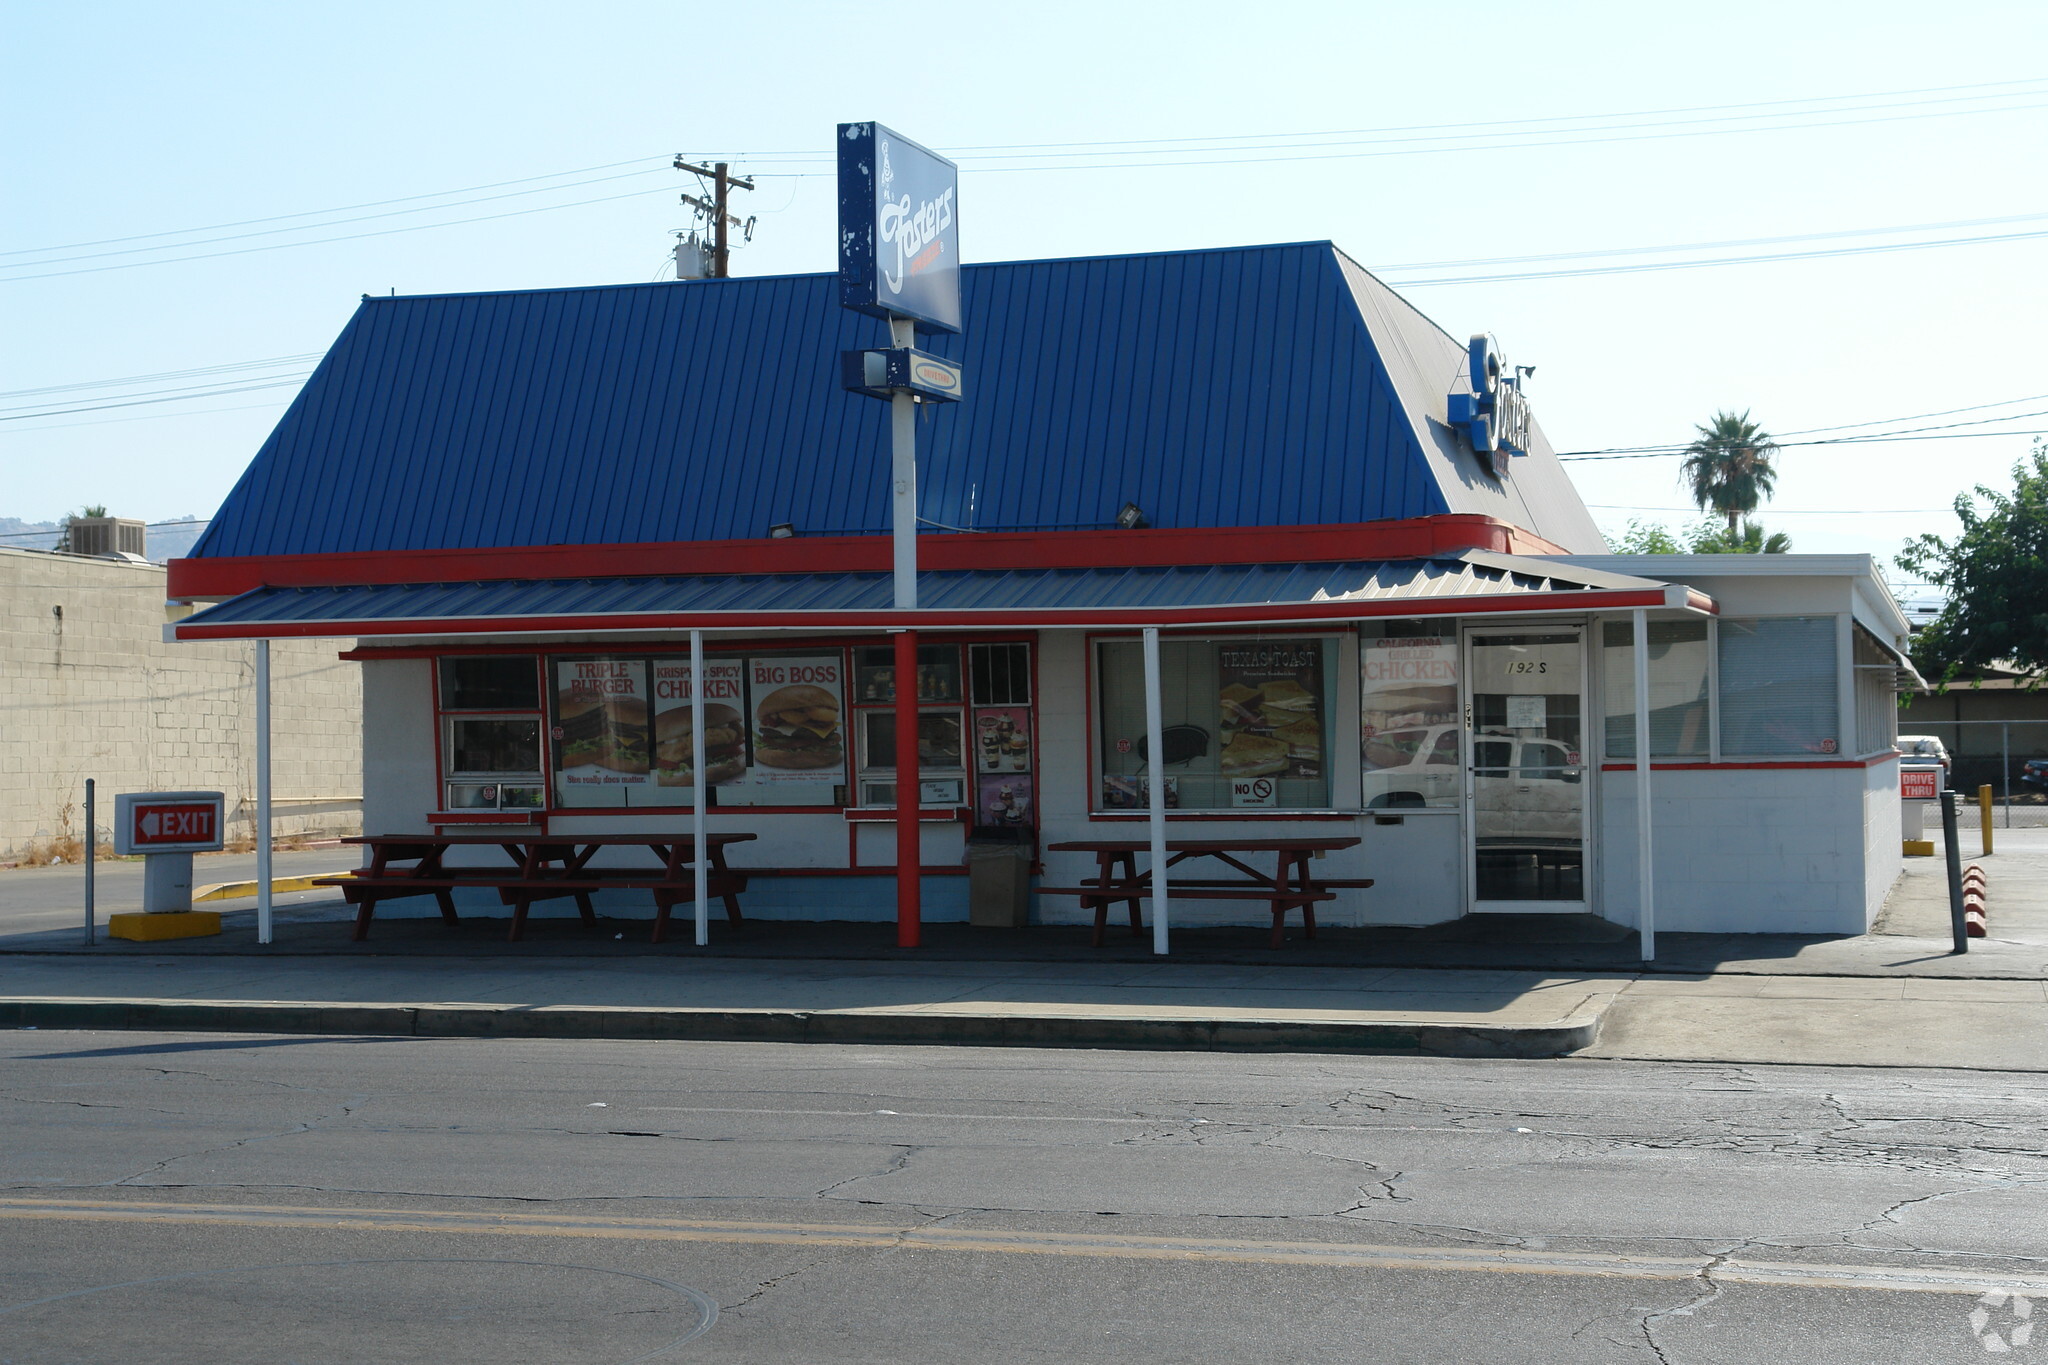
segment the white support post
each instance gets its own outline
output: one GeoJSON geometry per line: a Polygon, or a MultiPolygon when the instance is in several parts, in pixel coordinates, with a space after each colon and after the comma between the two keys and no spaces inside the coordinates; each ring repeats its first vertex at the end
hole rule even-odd
{"type": "MultiPolygon", "coordinates": [[[[892,440],[892,527],[894,606],[903,611],[917,608],[917,518],[916,403],[908,391],[897,391],[890,397],[892,440]]],[[[890,319],[892,346],[902,348],[915,346],[915,325],[907,319],[890,319]]]]}
{"type": "Polygon", "coordinates": [[[273,942],[271,699],[270,640],[260,638],[256,641],[254,674],[256,725],[256,821],[257,939],[260,945],[273,942]]]}
{"type": "Polygon", "coordinates": [[[708,945],[708,901],[707,792],[705,746],[705,663],[702,631],[694,628],[690,633],[691,666],[692,786],[693,815],[692,819],[694,891],[694,934],[696,946],[708,945]]]}
{"type": "Polygon", "coordinates": [[[1652,824],[1650,710],[1648,675],[1649,646],[1647,612],[1639,608],[1632,612],[1635,753],[1637,820],[1637,852],[1641,956],[1645,962],[1655,959],[1654,870],[1652,860],[1652,824]]]}
{"type": "Polygon", "coordinates": [[[1143,652],[1146,722],[1151,894],[1153,910],[1153,950],[1157,956],[1169,953],[1169,891],[1165,793],[1160,644],[1158,627],[1146,627],[1143,631],[1143,652]]]}

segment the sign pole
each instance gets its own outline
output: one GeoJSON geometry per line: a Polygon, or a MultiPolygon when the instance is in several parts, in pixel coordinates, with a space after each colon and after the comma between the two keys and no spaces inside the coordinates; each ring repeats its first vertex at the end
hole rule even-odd
{"type": "Polygon", "coordinates": [[[697,947],[708,946],[708,902],[707,789],[705,721],[706,676],[702,629],[692,629],[690,633],[691,670],[692,770],[692,836],[694,899],[694,939],[697,947]]]}
{"type": "Polygon", "coordinates": [[[256,709],[256,787],[257,797],[256,828],[258,943],[267,945],[273,941],[273,920],[271,811],[272,801],[270,640],[260,638],[256,643],[255,670],[256,709]]]}
{"type": "MultiPolygon", "coordinates": [[[[917,518],[916,401],[908,390],[898,390],[890,396],[892,444],[892,540],[895,607],[900,610],[915,610],[918,604],[917,571],[917,518]]],[[[890,325],[892,345],[899,348],[915,347],[915,324],[907,319],[892,319],[890,325]]]]}
{"type": "Polygon", "coordinates": [[[921,945],[921,855],[918,732],[917,631],[905,630],[895,633],[894,697],[895,703],[897,946],[912,949],[921,945]]]}
{"type": "Polygon", "coordinates": [[[1163,735],[1162,676],[1158,627],[1143,628],[1143,659],[1147,738],[1148,810],[1151,892],[1153,907],[1153,950],[1156,956],[1169,953],[1169,895],[1163,735]]]}
{"type": "Polygon", "coordinates": [[[85,781],[84,811],[86,832],[84,897],[85,915],[85,944],[89,947],[95,944],[95,859],[96,847],[95,780],[88,777],[85,781]]]}
{"type": "Polygon", "coordinates": [[[1635,755],[1637,806],[1637,848],[1639,903],[1639,932],[1642,960],[1647,962],[1655,959],[1654,869],[1652,860],[1653,814],[1651,791],[1651,771],[1648,667],[1647,612],[1641,608],[1632,612],[1635,755]]]}

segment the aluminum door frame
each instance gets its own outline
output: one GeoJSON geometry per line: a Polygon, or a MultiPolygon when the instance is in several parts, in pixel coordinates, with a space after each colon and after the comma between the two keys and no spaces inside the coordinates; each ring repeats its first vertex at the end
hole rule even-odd
{"type": "Polygon", "coordinates": [[[1465,914],[1592,914],[1595,890],[1597,810],[1596,774],[1599,768],[1592,716],[1591,646],[1595,623],[1587,618],[1553,620],[1497,619],[1460,622],[1459,633],[1459,695],[1462,742],[1461,780],[1464,835],[1465,914]],[[1471,643],[1473,635],[1557,632],[1576,631],[1579,640],[1581,743],[1582,898],[1571,901],[1482,901],[1478,895],[1476,786],[1473,771],[1474,723],[1472,693],[1471,643]]]}

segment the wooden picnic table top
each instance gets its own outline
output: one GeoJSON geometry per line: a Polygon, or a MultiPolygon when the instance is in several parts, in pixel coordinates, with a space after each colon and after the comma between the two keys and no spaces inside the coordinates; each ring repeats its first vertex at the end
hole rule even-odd
{"type": "MultiPolygon", "coordinates": [[[[1170,853],[1200,853],[1334,851],[1353,847],[1363,843],[1358,836],[1341,837],[1273,835],[1220,838],[1169,838],[1166,845],[1170,853]]],[[[1109,853],[1150,851],[1151,841],[1147,838],[1063,841],[1047,845],[1047,851],[1109,853]]]]}
{"type": "MultiPolygon", "coordinates": [[[[498,834],[451,834],[447,833],[347,836],[341,842],[368,846],[426,844],[448,847],[473,846],[503,846],[509,844],[573,844],[587,846],[648,846],[695,842],[690,831],[635,834],[535,834],[526,832],[498,834]]],[[[707,834],[706,843],[713,847],[758,839],[758,834],[750,832],[718,831],[707,834]]]]}

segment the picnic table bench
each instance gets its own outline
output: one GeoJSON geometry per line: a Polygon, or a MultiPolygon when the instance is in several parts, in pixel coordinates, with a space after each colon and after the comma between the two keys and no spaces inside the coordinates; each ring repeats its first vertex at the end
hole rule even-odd
{"type": "MultiPolygon", "coordinates": [[[[494,890],[513,911],[508,940],[521,941],[532,903],[573,896],[584,924],[596,924],[592,892],[609,888],[652,891],[656,910],[651,942],[664,942],[674,906],[695,901],[695,846],[688,834],[585,835],[435,834],[427,835],[372,835],[345,840],[366,846],[372,856],[369,865],[350,874],[318,879],[316,884],[339,886],[348,902],[358,907],[352,940],[363,942],[380,901],[423,895],[434,896],[444,923],[458,923],[452,892],[463,887],[494,890]],[[650,848],[661,861],[660,866],[590,868],[595,854],[607,847],[650,848]],[[494,846],[507,856],[510,866],[450,865],[445,860],[452,849],[494,846]]],[[[753,833],[721,832],[706,836],[708,894],[722,899],[729,924],[744,923],[737,895],[746,888],[746,876],[727,867],[723,851],[731,844],[756,839],[753,833]]]]}
{"type": "MultiPolygon", "coordinates": [[[[1309,865],[1315,854],[1355,847],[1362,841],[1356,837],[1249,836],[1240,838],[1168,840],[1168,868],[1197,857],[1215,858],[1243,875],[1233,878],[1168,878],[1167,897],[1195,900],[1241,900],[1267,903],[1272,917],[1270,947],[1283,946],[1286,913],[1297,908],[1301,912],[1306,938],[1315,938],[1314,905],[1335,899],[1337,890],[1370,888],[1372,878],[1316,878],[1309,865]],[[1275,856],[1275,870],[1269,875],[1239,858],[1269,853],[1275,856]]],[[[1152,894],[1150,869],[1141,874],[1136,867],[1136,854],[1150,852],[1149,839],[1066,841],[1049,845],[1047,852],[1087,852],[1097,856],[1097,874],[1072,887],[1040,886],[1040,894],[1076,896],[1084,909],[1094,909],[1093,946],[1103,945],[1110,906],[1122,901],[1127,907],[1133,935],[1142,934],[1140,901],[1152,894]]]]}

